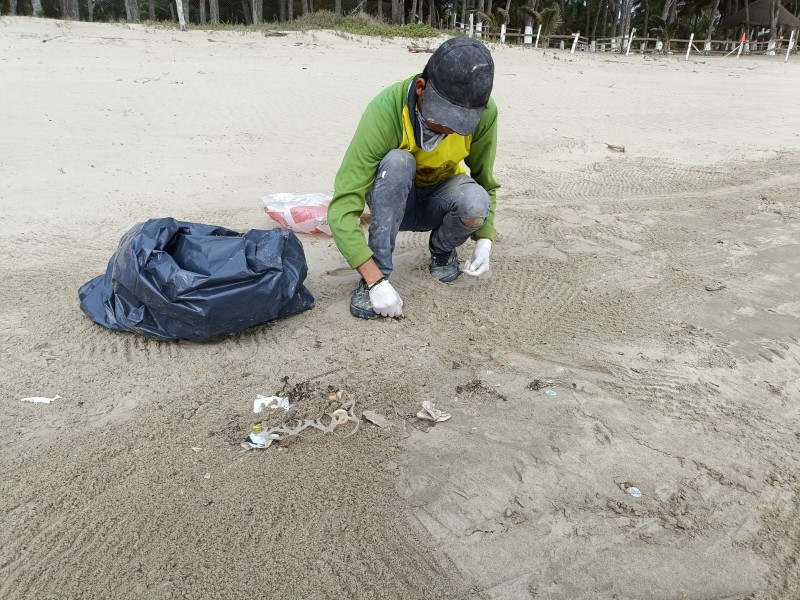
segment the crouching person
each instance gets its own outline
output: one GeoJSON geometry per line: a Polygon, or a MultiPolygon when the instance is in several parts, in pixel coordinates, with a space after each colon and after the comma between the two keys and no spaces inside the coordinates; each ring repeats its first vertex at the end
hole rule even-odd
{"type": "Polygon", "coordinates": [[[328,220],[337,248],[362,277],[349,303],[351,314],[359,318],[401,317],[404,301],[389,280],[393,267],[392,257],[398,231],[429,231],[430,275],[445,283],[454,281],[461,273],[456,249],[471,238],[476,241],[470,258],[464,266],[464,273],[476,277],[488,271],[494,228],[495,196],[498,185],[493,176],[496,142],[497,106],[491,98],[494,66],[490,51],[476,39],[461,37],[447,40],[432,55],[422,73],[386,88],[367,106],[337,174],[333,197],[328,208],[328,220]],[[368,242],[357,224],[366,204],[371,213],[368,242]]]}

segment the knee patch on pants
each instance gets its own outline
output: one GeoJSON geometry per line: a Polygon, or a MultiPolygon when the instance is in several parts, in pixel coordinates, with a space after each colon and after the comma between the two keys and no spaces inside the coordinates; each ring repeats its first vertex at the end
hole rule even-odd
{"type": "Polygon", "coordinates": [[[484,224],[486,217],[462,217],[461,220],[465,227],[476,230],[484,224]]]}

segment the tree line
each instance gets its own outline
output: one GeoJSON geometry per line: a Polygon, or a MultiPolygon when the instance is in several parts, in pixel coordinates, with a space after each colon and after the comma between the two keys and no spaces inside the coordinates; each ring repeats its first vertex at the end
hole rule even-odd
{"type": "MultiPolygon", "coordinates": [[[[197,25],[224,23],[250,25],[266,22],[285,22],[314,15],[318,11],[330,11],[334,14],[369,14],[381,21],[397,25],[422,22],[440,28],[452,28],[467,22],[469,13],[486,30],[505,24],[513,30],[541,24],[544,39],[557,33],[569,35],[579,32],[588,39],[626,38],[634,28],[638,37],[650,36],[665,39],[688,38],[690,34],[711,40],[713,35],[734,36],[739,32],[720,26],[725,18],[749,6],[748,0],[221,0],[182,0],[185,22],[197,25]]],[[[1,0],[2,14],[38,16],[71,20],[102,21],[177,21],[176,0],[1,0]]],[[[773,14],[782,6],[795,15],[800,15],[800,0],[771,0],[773,14]]],[[[746,27],[749,40],[753,28],[746,27]]],[[[778,27],[771,27],[773,39],[778,27]]]]}

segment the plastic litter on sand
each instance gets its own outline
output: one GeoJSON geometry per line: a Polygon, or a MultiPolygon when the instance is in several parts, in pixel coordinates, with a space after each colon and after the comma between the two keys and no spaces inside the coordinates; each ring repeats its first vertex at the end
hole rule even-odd
{"type": "Polygon", "coordinates": [[[28,397],[20,399],[23,402],[34,403],[38,403],[49,404],[61,398],[60,394],[52,398],[46,397],[28,397]]]}
{"type": "Polygon", "coordinates": [[[266,397],[259,394],[255,400],[254,399],[253,411],[256,415],[266,408],[281,408],[288,411],[292,408],[288,398],[275,396],[266,397]]]}
{"type": "Polygon", "coordinates": [[[355,428],[343,437],[348,437],[356,433],[361,421],[354,413],[355,401],[327,415],[331,418],[327,424],[321,419],[308,419],[300,421],[293,427],[285,425],[270,428],[260,431],[251,433],[241,445],[244,450],[269,448],[274,441],[281,441],[299,434],[306,429],[314,428],[326,433],[331,433],[343,424],[350,422],[355,423],[355,428]]]}
{"type": "Polygon", "coordinates": [[[421,419],[436,422],[442,422],[451,418],[451,415],[435,407],[434,403],[430,401],[422,401],[422,409],[418,412],[416,416],[421,419]]]}
{"type": "Polygon", "coordinates": [[[314,234],[319,233],[331,235],[331,231],[327,219],[327,209],[332,195],[323,193],[296,194],[290,193],[275,193],[261,198],[264,211],[269,217],[284,227],[294,232],[314,234]]]}
{"type": "Polygon", "coordinates": [[[637,498],[641,497],[642,493],[640,489],[636,487],[628,487],[626,490],[632,497],[637,498]]]}
{"type": "Polygon", "coordinates": [[[557,395],[557,393],[555,390],[549,389],[545,391],[546,396],[547,395],[553,397],[557,395]]]}
{"type": "Polygon", "coordinates": [[[364,410],[362,413],[362,417],[369,422],[381,428],[391,428],[393,423],[380,414],[370,410],[364,410]]]}

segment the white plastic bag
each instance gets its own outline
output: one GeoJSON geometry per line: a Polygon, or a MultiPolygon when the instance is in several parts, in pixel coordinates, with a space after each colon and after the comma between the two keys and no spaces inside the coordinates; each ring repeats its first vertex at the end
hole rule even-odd
{"type": "Polygon", "coordinates": [[[262,197],[262,203],[266,214],[275,221],[287,229],[297,233],[323,233],[331,236],[327,218],[327,209],[332,195],[319,193],[302,194],[278,193],[262,197]]]}

